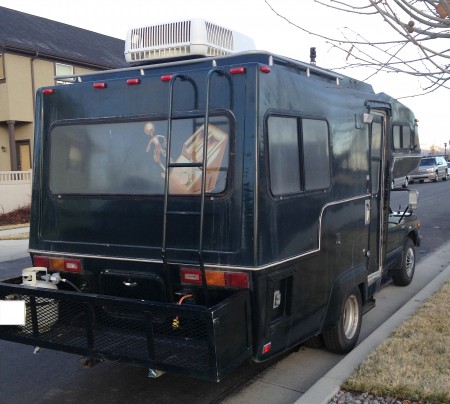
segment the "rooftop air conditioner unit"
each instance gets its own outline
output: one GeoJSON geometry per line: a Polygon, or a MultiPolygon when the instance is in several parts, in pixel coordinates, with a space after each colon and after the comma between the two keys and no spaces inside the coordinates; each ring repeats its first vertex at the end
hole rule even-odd
{"type": "Polygon", "coordinates": [[[254,43],[252,39],[244,35],[201,19],[193,19],[184,21],[135,28],[128,30],[125,48],[125,58],[127,62],[136,64],[148,61],[155,61],[159,59],[193,57],[209,57],[220,56],[255,49],[254,43]]]}

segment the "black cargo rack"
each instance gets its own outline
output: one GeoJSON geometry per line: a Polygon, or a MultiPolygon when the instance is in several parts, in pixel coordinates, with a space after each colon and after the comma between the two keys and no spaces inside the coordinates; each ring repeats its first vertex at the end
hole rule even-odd
{"type": "Polygon", "coordinates": [[[217,382],[251,355],[250,296],[248,291],[240,291],[211,308],[188,304],[181,305],[59,290],[20,286],[21,277],[6,281],[0,282],[0,299],[25,300],[27,309],[26,326],[0,326],[0,339],[82,355],[90,360],[103,359],[137,364],[152,369],[181,374],[217,382]]]}

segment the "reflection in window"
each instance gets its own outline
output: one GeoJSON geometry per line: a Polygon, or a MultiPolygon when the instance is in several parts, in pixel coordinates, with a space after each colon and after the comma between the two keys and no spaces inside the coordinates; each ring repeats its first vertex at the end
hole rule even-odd
{"type": "MultiPolygon", "coordinates": [[[[95,124],[64,125],[55,127],[51,133],[50,164],[50,185],[53,194],[158,195],[163,195],[165,187],[167,148],[167,121],[161,120],[142,122],[116,122],[95,124]]],[[[169,190],[171,194],[199,194],[201,189],[203,152],[204,124],[201,118],[172,120],[171,163],[177,163],[169,172],[169,190]]],[[[219,193],[224,191],[226,187],[229,161],[229,120],[223,117],[211,117],[209,121],[207,163],[205,188],[207,193],[219,193]]]]}

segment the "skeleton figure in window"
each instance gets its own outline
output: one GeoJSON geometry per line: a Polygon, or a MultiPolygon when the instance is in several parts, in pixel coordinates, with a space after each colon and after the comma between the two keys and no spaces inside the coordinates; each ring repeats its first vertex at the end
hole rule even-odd
{"type": "Polygon", "coordinates": [[[165,165],[161,161],[161,154],[165,159],[166,155],[166,150],[167,142],[164,136],[158,135],[155,134],[155,127],[153,123],[149,122],[144,125],[144,131],[150,138],[150,139],[146,148],[147,153],[151,152],[152,144],[154,147],[153,158],[156,163],[161,167],[164,174],[165,170],[165,165]]]}

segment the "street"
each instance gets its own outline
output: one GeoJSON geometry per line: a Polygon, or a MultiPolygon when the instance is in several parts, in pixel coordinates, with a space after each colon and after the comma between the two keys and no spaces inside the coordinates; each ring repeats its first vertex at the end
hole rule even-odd
{"type": "MultiPolygon", "coordinates": [[[[326,351],[301,347],[275,360],[263,364],[245,363],[221,383],[206,382],[181,376],[167,374],[155,379],[148,379],[145,369],[118,363],[104,362],[90,369],[84,369],[79,362],[80,356],[42,349],[41,354],[33,354],[33,347],[0,340],[0,402],[5,403],[69,403],[73,402],[96,403],[176,403],[180,402],[197,403],[293,403],[318,379],[342,359],[342,355],[332,354],[326,351]]],[[[419,207],[416,211],[421,220],[422,245],[415,252],[419,263],[413,282],[409,287],[401,288],[390,285],[383,288],[376,296],[377,306],[364,317],[359,343],[363,340],[434,277],[450,263],[450,251],[443,251],[440,247],[447,242],[450,226],[450,216],[447,212],[450,198],[450,181],[444,182],[409,185],[419,191],[419,207]],[[433,253],[433,265],[424,267],[419,264],[433,253]]],[[[0,262],[0,279],[19,275],[22,268],[32,265],[28,258],[7,262],[0,262]]],[[[406,192],[395,192],[395,202],[391,206],[395,209],[404,204],[406,192]]]]}

